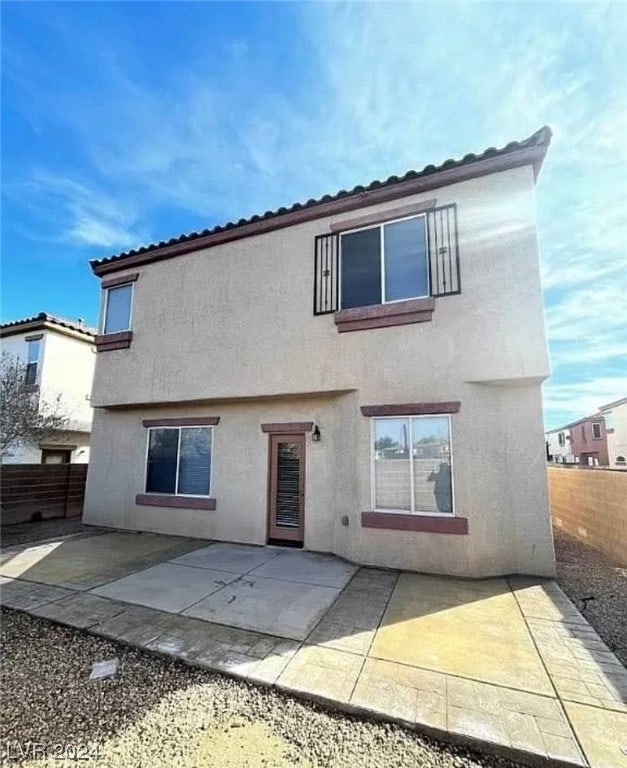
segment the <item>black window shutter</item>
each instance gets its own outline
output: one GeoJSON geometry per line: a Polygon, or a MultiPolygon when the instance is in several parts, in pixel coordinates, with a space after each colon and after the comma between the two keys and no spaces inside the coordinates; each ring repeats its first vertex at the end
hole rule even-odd
{"type": "Polygon", "coordinates": [[[452,295],[461,293],[457,215],[457,203],[428,210],[427,216],[427,234],[429,253],[431,293],[433,297],[452,295]]]}
{"type": "Polygon", "coordinates": [[[316,236],[314,242],[314,282],[313,311],[314,315],[321,315],[336,312],[339,306],[339,235],[335,233],[316,236]]]}

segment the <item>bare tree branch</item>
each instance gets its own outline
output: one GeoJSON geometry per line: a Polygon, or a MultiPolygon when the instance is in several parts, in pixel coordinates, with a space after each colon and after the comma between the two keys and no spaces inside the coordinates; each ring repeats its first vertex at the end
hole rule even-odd
{"type": "Polygon", "coordinates": [[[20,445],[36,445],[50,438],[56,433],[66,428],[69,420],[62,403],[61,394],[52,400],[45,400],[40,397],[39,388],[27,383],[27,366],[16,357],[3,350],[0,362],[0,398],[1,422],[0,449],[3,454],[7,451],[20,445]]]}

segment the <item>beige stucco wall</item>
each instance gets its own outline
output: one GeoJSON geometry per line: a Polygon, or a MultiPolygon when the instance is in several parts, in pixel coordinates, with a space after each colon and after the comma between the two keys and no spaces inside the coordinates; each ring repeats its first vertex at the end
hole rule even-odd
{"type": "Polygon", "coordinates": [[[506,573],[552,574],[553,554],[548,512],[541,420],[529,417],[540,410],[539,389],[536,385],[516,386],[467,385],[457,393],[463,405],[452,418],[454,513],[469,519],[469,535],[465,536],[361,528],[361,512],[372,508],[370,468],[370,420],[361,415],[357,391],[331,396],[243,402],[217,402],[210,405],[96,412],[86,495],[85,522],[93,524],[259,544],[266,544],[268,437],[260,428],[262,422],[313,421],[321,430],[322,440],[317,444],[307,435],[305,509],[305,547],[316,551],[333,552],[356,562],[428,572],[478,577],[506,573]],[[134,505],[135,494],[144,492],[147,430],[142,426],[142,418],[220,416],[214,433],[211,495],[217,499],[216,511],[174,509],[134,505]],[[516,439],[508,436],[508,418],[512,418],[522,435],[516,439]],[[348,526],[343,525],[342,516],[348,516],[348,526]]]}
{"type": "MultiPolygon", "coordinates": [[[[131,348],[98,354],[92,403],[97,406],[84,512],[87,523],[262,544],[266,542],[267,438],[258,425],[268,421],[316,421],[323,434],[319,445],[307,439],[305,547],[374,565],[475,577],[509,573],[553,574],[554,562],[548,508],[540,384],[549,371],[543,318],[534,209],[533,173],[529,166],[443,188],[435,193],[438,205],[457,202],[462,294],[437,299],[432,322],[338,335],[332,316],[312,316],[313,238],[344,216],[311,222],[127,271],[140,273],[135,286],[131,348]],[[460,412],[452,416],[454,514],[469,518],[468,536],[361,528],[361,512],[371,509],[370,421],[359,412],[362,404],[460,400],[460,412]],[[213,494],[217,500],[216,512],[135,506],[135,494],[143,491],[146,439],[142,418],[220,415],[214,436],[213,494]]],[[[401,204],[434,198],[434,191],[404,199],[401,204]]],[[[366,209],[368,213],[400,205],[398,201],[366,209]]]]}
{"type": "MultiPolygon", "coordinates": [[[[437,205],[458,202],[462,294],[436,300],[433,322],[338,335],[332,315],[314,317],[312,312],[314,236],[329,231],[329,222],[355,217],[355,213],[319,220],[133,269],[140,272],[134,291],[132,347],[98,355],[92,405],[177,402],[206,398],[296,394],[329,390],[359,388],[365,401],[386,402],[396,399],[447,399],[451,389],[464,381],[545,377],[548,373],[535,225],[532,169],[520,168],[403,199],[402,204],[437,197],[437,205]]],[[[399,201],[366,209],[370,212],[398,207],[399,201]]]]}
{"type": "Polygon", "coordinates": [[[266,544],[268,451],[268,435],[262,432],[260,424],[265,422],[314,421],[323,433],[323,440],[317,444],[308,437],[306,454],[305,547],[318,551],[331,551],[335,516],[335,459],[338,449],[335,441],[344,426],[336,418],[336,397],[324,398],[301,398],[278,402],[270,400],[259,403],[223,403],[201,408],[195,407],[107,412],[97,411],[88,477],[84,518],[86,523],[231,541],[266,544]],[[211,495],[217,499],[217,509],[213,511],[175,509],[134,505],[135,494],[144,492],[147,431],[142,425],[142,418],[220,416],[220,422],[214,429],[213,442],[211,495]]]}

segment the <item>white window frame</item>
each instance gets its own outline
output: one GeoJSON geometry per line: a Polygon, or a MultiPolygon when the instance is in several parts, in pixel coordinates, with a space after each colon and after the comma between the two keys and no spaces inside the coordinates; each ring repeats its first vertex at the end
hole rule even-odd
{"type": "Polygon", "coordinates": [[[149,427],[147,431],[146,448],[145,452],[144,493],[148,494],[187,498],[211,498],[211,493],[213,485],[214,449],[214,427],[203,424],[196,425],[174,426],[161,426],[149,427]],[[207,429],[211,431],[211,448],[209,470],[209,485],[208,494],[182,494],[177,492],[178,487],[179,475],[181,432],[186,429],[207,429]],[[147,489],[148,464],[150,441],[150,435],[153,430],[165,430],[178,430],[176,467],[175,484],[175,493],[149,491],[147,489]]]}
{"type": "Polygon", "coordinates": [[[431,280],[428,225],[426,213],[418,214],[382,222],[379,224],[372,224],[344,231],[340,233],[340,244],[338,285],[339,291],[339,309],[343,309],[342,302],[343,291],[342,278],[342,256],[343,250],[342,241],[344,236],[353,234],[359,232],[379,228],[380,248],[380,300],[379,304],[390,304],[422,298],[428,298],[431,294],[431,280]],[[385,295],[385,261],[384,228],[389,225],[422,217],[425,221],[425,253],[427,265],[427,293],[400,299],[386,300],[385,295]]]}
{"type": "Polygon", "coordinates": [[[602,439],[602,432],[601,423],[599,422],[593,422],[592,425],[592,439],[602,439]],[[598,428],[598,435],[596,434],[595,433],[595,428],[598,428]]]}
{"type": "Polygon", "coordinates": [[[41,368],[41,360],[42,344],[43,338],[38,338],[26,339],[27,348],[26,359],[26,368],[27,372],[30,365],[35,365],[35,375],[32,382],[27,386],[35,386],[40,382],[41,368]],[[36,359],[32,360],[30,358],[32,346],[33,344],[37,345],[37,355],[36,359]]]}
{"type": "Polygon", "coordinates": [[[109,335],[116,333],[125,332],[131,330],[133,313],[135,282],[129,280],[129,282],[109,287],[103,289],[103,301],[100,328],[103,335],[109,335]],[[108,308],[109,295],[110,291],[126,287],[131,287],[128,327],[123,329],[119,329],[115,331],[109,332],[105,332],[108,308]]]}
{"type": "Polygon", "coordinates": [[[371,417],[370,422],[371,509],[376,512],[413,516],[450,518],[456,516],[455,509],[455,498],[453,448],[453,435],[451,414],[402,415],[371,417]],[[412,436],[411,420],[419,418],[447,418],[449,435],[449,457],[451,468],[451,512],[428,512],[415,510],[414,472],[413,461],[411,456],[412,436]],[[402,419],[409,420],[408,437],[410,448],[409,462],[410,466],[410,494],[412,511],[376,507],[376,498],[375,457],[375,422],[383,420],[391,420],[393,419],[402,419]]]}

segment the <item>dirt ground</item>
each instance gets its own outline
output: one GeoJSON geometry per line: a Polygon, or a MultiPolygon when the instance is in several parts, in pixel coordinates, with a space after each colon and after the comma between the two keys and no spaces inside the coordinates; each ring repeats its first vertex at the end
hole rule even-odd
{"type": "Polygon", "coordinates": [[[627,569],[621,567],[603,554],[561,531],[556,530],[554,534],[557,565],[557,580],[560,586],[625,666],[627,666],[627,569]]]}

